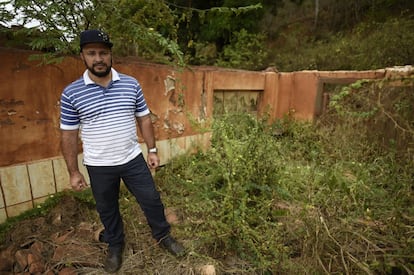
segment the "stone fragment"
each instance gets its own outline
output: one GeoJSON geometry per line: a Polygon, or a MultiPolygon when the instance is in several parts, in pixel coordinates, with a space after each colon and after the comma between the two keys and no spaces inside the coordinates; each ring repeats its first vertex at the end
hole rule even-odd
{"type": "Polygon", "coordinates": [[[177,214],[177,210],[176,209],[172,207],[169,207],[165,209],[165,215],[168,222],[173,225],[176,225],[180,223],[180,221],[177,214]]]}
{"type": "Polygon", "coordinates": [[[58,275],[77,275],[76,269],[72,267],[67,267],[63,268],[63,269],[59,271],[58,275]]]}
{"type": "Polygon", "coordinates": [[[216,275],[216,273],[215,266],[210,264],[206,265],[204,265],[200,267],[200,274],[203,275],[216,275]]]}
{"type": "Polygon", "coordinates": [[[85,222],[81,222],[78,226],[78,228],[77,232],[80,237],[87,239],[91,239],[94,233],[94,229],[92,224],[90,223],[85,222]]]}
{"type": "Polygon", "coordinates": [[[13,269],[14,257],[14,248],[13,246],[9,246],[9,247],[5,249],[0,251],[0,273],[4,271],[4,272],[9,271],[11,272],[13,269]]]}
{"type": "Polygon", "coordinates": [[[31,246],[30,249],[32,252],[37,254],[38,255],[42,255],[43,247],[43,243],[39,241],[35,241],[31,246]]]}
{"type": "MultiPolygon", "coordinates": [[[[33,253],[29,253],[27,259],[29,270],[30,274],[41,273],[42,273],[45,271],[45,267],[41,256],[35,252],[33,253]]],[[[32,250],[31,252],[33,252],[32,250]]]]}
{"type": "Polygon", "coordinates": [[[28,264],[28,255],[30,252],[31,251],[27,249],[24,249],[16,251],[15,255],[15,259],[17,266],[16,268],[15,266],[15,272],[16,270],[16,269],[20,271],[24,271],[26,268],[28,264]]]}

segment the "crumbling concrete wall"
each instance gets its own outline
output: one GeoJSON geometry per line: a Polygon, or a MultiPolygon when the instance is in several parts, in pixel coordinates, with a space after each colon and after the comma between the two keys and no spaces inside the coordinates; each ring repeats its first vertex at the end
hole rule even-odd
{"type": "MultiPolygon", "coordinates": [[[[140,62],[131,58],[114,59],[113,67],[120,72],[131,75],[138,79],[143,88],[145,97],[151,110],[162,164],[168,162],[172,157],[190,150],[196,146],[208,148],[210,134],[198,132],[204,127],[192,127],[196,124],[207,126],[217,108],[230,109],[234,99],[257,106],[246,106],[259,115],[267,112],[272,119],[277,119],[288,113],[299,119],[312,120],[320,113],[323,97],[323,83],[348,83],[362,78],[367,79],[383,78],[386,74],[386,70],[360,72],[356,71],[332,72],[306,71],[287,73],[280,73],[273,70],[257,72],[209,67],[199,67],[183,68],[140,62]]],[[[53,194],[69,187],[68,177],[59,146],[59,101],[62,90],[69,83],[80,77],[85,68],[81,60],[76,56],[65,57],[60,64],[38,65],[39,61],[28,61],[33,52],[29,51],[0,48],[0,192],[0,222],[31,208],[53,194]]],[[[81,153],[79,163],[83,162],[81,153]]],[[[140,140],[145,151],[145,144],[140,140]]]]}

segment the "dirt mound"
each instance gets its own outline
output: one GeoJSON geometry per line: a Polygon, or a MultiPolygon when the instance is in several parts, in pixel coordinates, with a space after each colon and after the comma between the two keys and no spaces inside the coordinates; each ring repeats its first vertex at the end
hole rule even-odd
{"type": "MultiPolygon", "coordinates": [[[[105,274],[102,266],[107,250],[107,245],[99,241],[99,233],[103,229],[95,210],[94,205],[82,202],[70,194],[65,194],[59,200],[58,204],[40,217],[26,219],[16,223],[7,233],[4,243],[0,245],[0,275],[17,274],[45,274],[49,275],[56,274],[105,274]]],[[[176,258],[160,248],[153,238],[144,216],[136,203],[131,206],[121,210],[126,217],[124,223],[126,238],[126,244],[123,264],[118,274],[215,274],[215,266],[202,262],[190,252],[182,258],[176,258]],[[132,214],[134,219],[129,218],[132,214]]],[[[167,220],[175,226],[179,222],[174,208],[166,208],[167,220]]],[[[189,241],[180,239],[186,247],[191,249],[189,241]]]]}
{"type": "Polygon", "coordinates": [[[106,249],[106,245],[98,241],[97,236],[102,229],[100,225],[93,216],[93,209],[86,207],[74,198],[70,196],[64,196],[59,202],[46,216],[28,219],[19,222],[13,226],[6,236],[4,245],[2,243],[0,254],[0,268],[1,274],[20,274],[27,274],[28,271],[31,274],[70,274],[80,267],[87,267],[100,268],[103,257],[106,249]]]}

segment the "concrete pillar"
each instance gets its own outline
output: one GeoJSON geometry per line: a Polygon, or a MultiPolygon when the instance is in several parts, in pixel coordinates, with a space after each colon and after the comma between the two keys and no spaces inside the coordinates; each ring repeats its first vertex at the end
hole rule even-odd
{"type": "Polygon", "coordinates": [[[266,72],[265,75],[264,91],[260,94],[258,102],[258,114],[261,115],[269,114],[271,119],[275,117],[278,111],[278,98],[279,88],[278,84],[279,78],[278,73],[274,72],[266,72]]]}

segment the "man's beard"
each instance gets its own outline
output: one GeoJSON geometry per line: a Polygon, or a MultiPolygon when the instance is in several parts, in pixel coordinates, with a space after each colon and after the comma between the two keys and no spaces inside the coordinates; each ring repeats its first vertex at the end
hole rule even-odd
{"type": "Polygon", "coordinates": [[[104,63],[101,63],[93,64],[92,67],[90,67],[85,63],[85,64],[88,70],[94,75],[98,77],[104,77],[108,75],[111,72],[112,62],[108,65],[104,63]],[[96,66],[103,66],[101,65],[106,66],[106,70],[104,71],[97,71],[93,68],[96,66]]]}

